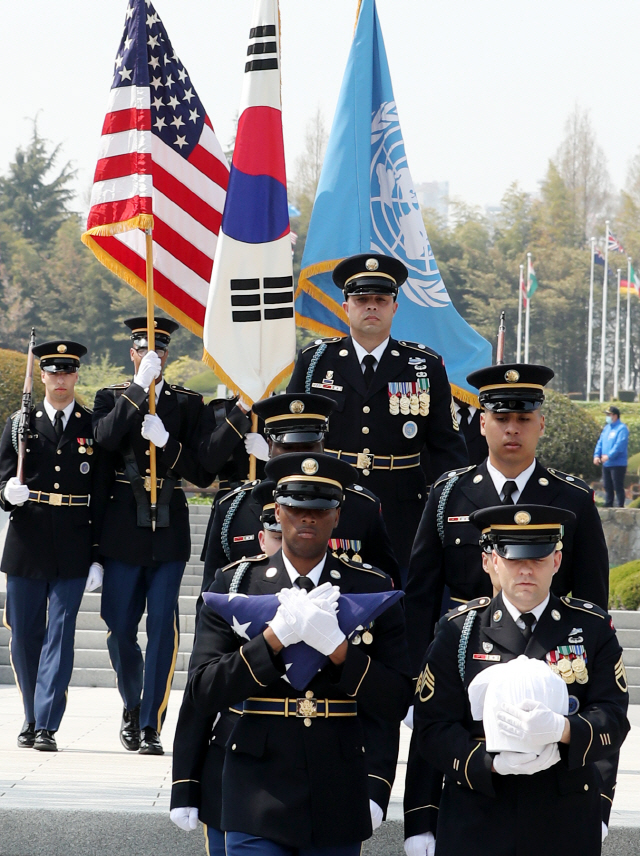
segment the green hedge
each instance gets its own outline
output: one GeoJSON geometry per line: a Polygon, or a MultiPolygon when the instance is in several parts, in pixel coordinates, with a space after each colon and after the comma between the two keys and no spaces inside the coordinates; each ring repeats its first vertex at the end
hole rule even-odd
{"type": "Polygon", "coordinates": [[[588,481],[595,479],[600,475],[600,468],[593,465],[593,451],[601,429],[586,408],[574,404],[568,397],[553,390],[546,390],[543,411],[545,415],[545,432],[538,445],[537,456],[543,465],[580,476],[588,481]]]}
{"type": "MultiPolygon", "coordinates": [[[[3,428],[6,418],[20,407],[27,359],[26,354],[10,350],[0,349],[0,424],[3,428]]],[[[34,369],[33,398],[35,402],[44,398],[44,388],[41,382],[39,369],[36,362],[34,369]]]]}
{"type": "Polygon", "coordinates": [[[610,573],[610,585],[609,604],[610,608],[623,608],[636,611],[640,606],[640,560],[634,560],[612,569],[610,573]]]}

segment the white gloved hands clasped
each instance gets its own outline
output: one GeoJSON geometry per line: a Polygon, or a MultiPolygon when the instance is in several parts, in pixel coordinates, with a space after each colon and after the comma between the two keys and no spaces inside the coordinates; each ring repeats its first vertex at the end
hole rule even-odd
{"type": "Polygon", "coordinates": [[[244,437],[244,443],[246,451],[249,455],[254,455],[258,460],[265,461],[269,461],[269,447],[267,441],[262,434],[248,432],[244,437]]]}
{"type": "Polygon", "coordinates": [[[198,817],[199,813],[197,807],[178,807],[170,810],[170,820],[180,828],[188,832],[197,828],[198,817]]]}
{"type": "Polygon", "coordinates": [[[382,823],[383,819],[383,811],[381,807],[374,801],[370,799],[369,801],[370,807],[370,812],[373,832],[374,831],[379,828],[382,823]]]}
{"type": "Polygon", "coordinates": [[[311,593],[294,586],[294,587],[281,590],[277,595],[281,604],[269,625],[284,647],[303,641],[298,630],[297,620],[293,610],[289,610],[287,606],[291,598],[310,598],[318,607],[335,612],[340,594],[339,588],[328,583],[324,584],[313,589],[311,593]]]}
{"type": "Polygon", "coordinates": [[[104,572],[103,566],[97,562],[93,562],[90,566],[89,571],[85,585],[85,592],[91,592],[93,591],[102,585],[104,572]]]}
{"type": "Polygon", "coordinates": [[[7,502],[13,505],[20,506],[29,499],[29,487],[21,483],[17,477],[12,477],[6,482],[4,489],[4,497],[7,502]]]}
{"type": "Polygon", "coordinates": [[[339,589],[327,583],[314,589],[310,594],[296,587],[282,590],[278,595],[282,606],[295,622],[295,630],[303,641],[326,656],[330,656],[346,638],[339,626],[336,613],[338,606],[337,601],[340,595],[339,589]]]}
{"type": "Polygon", "coordinates": [[[404,848],[406,856],[435,856],[435,839],[433,833],[427,832],[407,838],[404,843],[404,848]]]}
{"type": "Polygon", "coordinates": [[[142,359],[139,367],[134,377],[133,382],[146,390],[150,387],[152,381],[160,376],[162,369],[161,359],[155,351],[148,351],[142,359]]]}
{"type": "Polygon", "coordinates": [[[157,447],[162,448],[166,445],[170,436],[163,423],[161,418],[157,415],[146,414],[143,420],[141,431],[143,438],[151,442],[157,447]]]}
{"type": "Polygon", "coordinates": [[[555,765],[561,759],[557,743],[551,743],[546,746],[538,756],[534,753],[502,752],[494,756],[493,765],[495,772],[501,775],[532,775],[555,765]]]}
{"type": "Polygon", "coordinates": [[[560,742],[565,726],[565,717],[553,711],[541,702],[530,699],[524,699],[519,705],[504,703],[501,710],[495,712],[499,730],[505,734],[518,738],[531,737],[537,742],[549,744],[560,742]]]}

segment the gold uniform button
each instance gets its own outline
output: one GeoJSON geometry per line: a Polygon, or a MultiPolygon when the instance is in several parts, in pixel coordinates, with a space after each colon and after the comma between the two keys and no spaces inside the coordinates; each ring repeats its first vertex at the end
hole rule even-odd
{"type": "Polygon", "coordinates": [[[312,722],[313,721],[309,718],[305,718],[304,721],[304,725],[307,727],[311,726],[312,722]]]}
{"type": "Polygon", "coordinates": [[[362,429],[362,433],[364,434],[368,434],[370,429],[367,426],[363,426],[362,429]]]}
{"type": "Polygon", "coordinates": [[[54,483],[54,487],[55,489],[59,489],[59,483],[55,482],[57,483],[54,483]]]}
{"type": "Polygon", "coordinates": [[[234,743],[232,746],[232,750],[235,751],[237,747],[237,744],[234,743]]]}
{"type": "Polygon", "coordinates": [[[150,455],[150,451],[149,450],[145,450],[145,454],[148,456],[150,455]]]}
{"type": "Polygon", "coordinates": [[[422,494],[420,493],[418,493],[418,499],[421,500],[422,498],[422,494]]]}
{"type": "Polygon", "coordinates": [[[461,541],[460,538],[456,538],[455,540],[455,544],[458,545],[460,545],[461,541]]]}
{"type": "Polygon", "coordinates": [[[312,699],[314,696],[313,691],[308,690],[307,692],[306,690],[305,697],[308,699],[312,699]]]}
{"type": "Polygon", "coordinates": [[[148,474],[150,474],[150,470],[148,467],[146,470],[147,475],[148,474]]]}
{"type": "Polygon", "coordinates": [[[584,790],[587,791],[589,790],[589,785],[587,784],[584,785],[584,790]]]}
{"type": "Polygon", "coordinates": [[[60,455],[62,454],[62,450],[61,449],[57,449],[56,452],[59,456],[60,455]]]}
{"type": "Polygon", "coordinates": [[[56,472],[59,472],[61,470],[60,466],[56,465],[54,469],[55,469],[56,472]]]}
{"type": "Polygon", "coordinates": [[[370,470],[368,469],[364,469],[362,472],[363,475],[366,476],[370,475],[370,470]]]}
{"type": "Polygon", "coordinates": [[[363,408],[363,413],[368,414],[370,411],[370,407],[365,405],[363,408]]]}

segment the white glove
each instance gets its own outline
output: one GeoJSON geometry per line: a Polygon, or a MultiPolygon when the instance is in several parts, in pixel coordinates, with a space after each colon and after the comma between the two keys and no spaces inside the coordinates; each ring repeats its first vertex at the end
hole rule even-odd
{"type": "Polygon", "coordinates": [[[97,562],[91,564],[87,578],[84,591],[90,593],[102,585],[104,572],[103,566],[97,562]]]}
{"type": "Polygon", "coordinates": [[[494,757],[493,765],[495,772],[501,775],[532,775],[553,766],[561,759],[557,743],[551,743],[546,746],[538,756],[534,753],[502,752],[494,757]]]}
{"type": "Polygon", "coordinates": [[[413,836],[405,840],[404,845],[406,856],[435,856],[435,839],[432,832],[425,833],[413,836]]]}
{"type": "Polygon", "coordinates": [[[411,705],[408,710],[403,722],[407,727],[413,730],[414,711],[414,707],[415,706],[411,705]]]}
{"type": "Polygon", "coordinates": [[[160,358],[155,351],[148,351],[142,359],[136,375],[132,381],[146,390],[150,387],[151,382],[161,375],[162,367],[160,358]]]}
{"type": "MultiPolygon", "coordinates": [[[[286,604],[281,604],[295,620],[295,627],[302,640],[315,649],[327,656],[333,653],[336,649],[346,638],[339,626],[336,614],[333,609],[327,610],[320,607],[312,598],[295,596],[288,596],[286,604]]],[[[333,604],[336,608],[338,604],[333,604]]]]}
{"type": "Polygon", "coordinates": [[[13,505],[20,506],[29,499],[29,487],[21,483],[17,477],[12,477],[7,482],[4,488],[4,497],[6,501],[13,505]]]}
{"type": "Polygon", "coordinates": [[[374,831],[379,828],[383,820],[383,811],[381,807],[373,800],[369,800],[371,819],[373,832],[374,831]]]}
{"type": "Polygon", "coordinates": [[[144,439],[148,440],[158,447],[163,448],[166,444],[170,436],[163,423],[161,418],[157,415],[146,414],[144,418],[141,429],[141,433],[144,439]]]}
{"type": "Polygon", "coordinates": [[[244,443],[246,451],[249,455],[253,454],[258,460],[265,461],[269,461],[269,447],[267,441],[261,434],[248,432],[244,437],[244,443]]]}
{"type": "Polygon", "coordinates": [[[178,807],[170,810],[170,820],[180,828],[188,832],[197,828],[198,816],[198,807],[178,807]]]}
{"type": "Polygon", "coordinates": [[[602,843],[604,842],[608,835],[608,826],[603,821],[602,823],[602,843]]]}
{"type": "Polygon", "coordinates": [[[499,729],[502,733],[519,738],[530,737],[536,738],[536,742],[548,744],[560,742],[565,726],[565,717],[553,711],[541,702],[530,699],[526,699],[517,705],[504,703],[501,710],[496,711],[496,717],[499,729]]]}
{"type": "Polygon", "coordinates": [[[341,592],[339,587],[328,582],[324,582],[307,593],[303,590],[299,590],[301,593],[306,595],[314,604],[327,611],[337,612],[338,608],[338,602],[341,592]]]}
{"type": "Polygon", "coordinates": [[[273,619],[268,623],[274,633],[284,647],[288,647],[289,645],[296,644],[301,641],[301,637],[298,632],[297,623],[294,617],[284,604],[281,603],[273,619]]]}

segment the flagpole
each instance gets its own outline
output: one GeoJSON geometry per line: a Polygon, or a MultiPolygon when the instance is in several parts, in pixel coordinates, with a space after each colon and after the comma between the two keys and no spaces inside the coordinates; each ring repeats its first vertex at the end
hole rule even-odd
{"type": "Polygon", "coordinates": [[[517,330],[517,363],[521,363],[522,332],[522,308],[524,279],[524,265],[520,264],[519,285],[518,315],[517,330]]]}
{"type": "Polygon", "coordinates": [[[613,394],[614,399],[618,399],[619,386],[618,382],[619,366],[619,351],[620,329],[620,314],[621,302],[620,298],[621,276],[621,269],[617,269],[617,289],[616,312],[616,321],[614,345],[614,371],[613,394]]]}
{"type": "MultiPolygon", "coordinates": [[[[146,261],[146,276],[147,288],[146,292],[147,308],[147,330],[148,352],[155,350],[154,298],[153,265],[153,248],[152,229],[148,227],[145,231],[146,261]]],[[[157,508],[156,446],[150,441],[149,456],[150,488],[150,516],[152,532],[156,530],[157,508]]],[[[149,389],[149,395],[148,410],[150,415],[154,415],[156,411],[155,380],[152,380],[149,389]]]]}
{"type": "Polygon", "coordinates": [[[630,299],[631,289],[631,257],[627,257],[627,302],[626,321],[625,344],[625,381],[624,379],[625,390],[630,390],[630,334],[631,330],[630,319],[630,313],[631,303],[630,299]]]}
{"type": "Polygon", "coordinates": [[[602,308],[601,339],[600,378],[600,402],[603,403],[605,396],[605,365],[606,343],[607,300],[607,293],[608,255],[609,229],[609,219],[606,223],[605,248],[604,272],[603,285],[602,308]]]}
{"type": "Polygon", "coordinates": [[[593,323],[594,301],[594,287],[595,247],[595,238],[591,237],[591,254],[590,283],[588,313],[588,343],[586,401],[590,400],[592,377],[593,338],[593,323]]]}
{"type": "Polygon", "coordinates": [[[527,297],[525,319],[525,331],[524,354],[524,362],[529,363],[529,344],[530,322],[530,306],[531,300],[529,295],[530,289],[530,279],[531,257],[531,253],[527,253],[527,297]]]}

